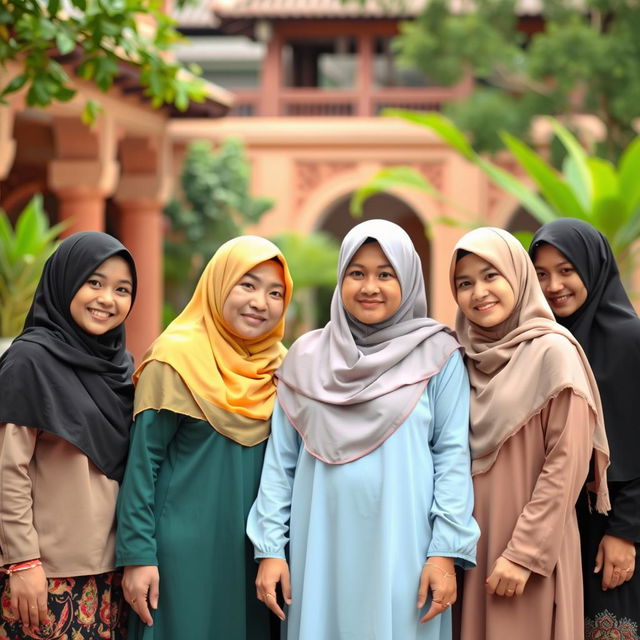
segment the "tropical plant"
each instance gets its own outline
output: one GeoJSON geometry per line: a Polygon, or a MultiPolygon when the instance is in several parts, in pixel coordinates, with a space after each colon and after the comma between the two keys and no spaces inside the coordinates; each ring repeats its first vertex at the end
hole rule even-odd
{"type": "MultiPolygon", "coordinates": [[[[500,134],[506,149],[512,153],[536,188],[532,188],[485,156],[475,151],[465,134],[449,119],[439,113],[422,113],[400,110],[387,110],[384,115],[396,116],[432,130],[467,160],[479,168],[497,185],[517,199],[524,208],[542,224],[560,217],[574,217],[587,221],[602,232],[608,239],[623,271],[628,273],[632,266],[632,247],[640,235],[640,137],[635,137],[624,150],[617,166],[609,161],[588,153],[566,127],[554,118],[550,119],[554,132],[566,151],[561,171],[556,170],[543,156],[509,133],[500,134]]],[[[352,211],[358,214],[364,198],[389,187],[389,175],[381,174],[377,175],[357,192],[352,200],[352,211]]],[[[416,186],[432,194],[434,189],[423,176],[408,168],[404,168],[407,179],[400,173],[395,176],[394,186],[416,186]]]]}
{"type": "Polygon", "coordinates": [[[226,241],[242,233],[247,226],[257,223],[264,213],[272,207],[273,201],[268,198],[253,198],[250,193],[250,168],[245,155],[243,143],[231,138],[224,141],[219,149],[213,150],[208,142],[196,142],[190,146],[185,159],[181,179],[183,197],[170,202],[164,210],[171,228],[165,236],[165,257],[164,270],[166,298],[164,317],[165,324],[172,320],[177,310],[182,308],[189,298],[204,267],[215,251],[226,241]]]}
{"type": "MultiPolygon", "coordinates": [[[[516,0],[478,0],[468,3],[453,3],[448,0],[430,0],[416,19],[404,23],[395,44],[400,60],[423,70],[436,83],[450,86],[470,74],[478,80],[475,91],[467,98],[446,105],[444,112],[466,131],[470,132],[476,150],[495,151],[502,147],[498,132],[506,130],[522,139],[526,137],[532,119],[541,114],[586,113],[595,115],[605,124],[606,135],[600,150],[602,157],[615,161],[635,136],[634,122],[640,115],[640,15],[636,2],[627,0],[585,0],[578,2],[559,0],[543,0],[540,4],[540,26],[530,33],[531,20],[526,24],[518,15],[520,3],[516,0]]],[[[407,0],[395,0],[397,6],[407,0]]]]}
{"type": "Polygon", "coordinates": [[[0,337],[12,337],[18,334],[22,329],[45,263],[58,245],[57,237],[65,225],[63,223],[50,226],[42,202],[42,196],[36,195],[19,215],[14,229],[6,213],[0,208],[0,337]]]}
{"type": "Polygon", "coordinates": [[[294,280],[294,294],[287,319],[287,341],[291,341],[304,331],[324,324],[328,318],[320,312],[329,305],[318,304],[318,298],[328,298],[337,281],[337,268],[339,245],[333,237],[323,232],[314,232],[308,235],[292,232],[285,232],[271,239],[279,247],[286,259],[294,280]]]}

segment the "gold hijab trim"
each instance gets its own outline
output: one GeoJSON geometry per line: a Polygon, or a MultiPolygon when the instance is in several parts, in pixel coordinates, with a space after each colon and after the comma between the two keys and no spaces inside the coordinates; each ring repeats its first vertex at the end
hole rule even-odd
{"type": "Polygon", "coordinates": [[[134,404],[134,417],[145,410],[152,409],[157,411],[170,407],[174,412],[207,422],[220,434],[244,446],[255,446],[268,438],[270,431],[270,420],[259,420],[248,418],[239,414],[228,412],[198,397],[194,397],[180,376],[171,366],[157,361],[149,362],[139,377],[134,404]]]}
{"type": "MultiPolygon", "coordinates": [[[[134,374],[134,383],[138,381],[141,373],[151,362],[158,361],[169,365],[180,377],[199,406],[208,405],[252,419],[267,421],[272,414],[276,392],[273,375],[287,352],[281,342],[284,332],[285,314],[292,295],[292,280],[284,257],[276,246],[268,240],[255,236],[241,236],[222,245],[209,262],[198,283],[191,299],[182,312],[155,341],[134,374]],[[222,313],[225,300],[236,283],[257,264],[276,258],[283,266],[285,284],[283,316],[274,328],[266,334],[249,340],[237,336],[225,322],[222,313]]],[[[161,409],[174,410],[172,405],[163,399],[161,409]]]]}

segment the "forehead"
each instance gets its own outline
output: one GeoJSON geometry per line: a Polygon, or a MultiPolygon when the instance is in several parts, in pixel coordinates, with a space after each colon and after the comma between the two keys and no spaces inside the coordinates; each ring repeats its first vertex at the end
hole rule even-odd
{"type": "Polygon", "coordinates": [[[361,263],[368,262],[375,263],[376,265],[389,264],[391,263],[384,253],[379,243],[377,242],[370,242],[361,246],[354,254],[350,261],[350,264],[357,262],[361,263]]]}
{"type": "Polygon", "coordinates": [[[469,253],[456,262],[455,271],[455,275],[475,273],[490,268],[496,268],[492,264],[483,258],[473,253],[469,253]]]}
{"type": "Polygon", "coordinates": [[[284,271],[283,266],[278,262],[273,260],[269,260],[260,263],[245,273],[243,277],[249,275],[271,284],[277,283],[284,287],[284,271]]]}
{"type": "Polygon", "coordinates": [[[566,256],[555,247],[549,244],[545,243],[536,248],[534,256],[534,262],[536,265],[547,264],[552,265],[566,263],[570,263],[566,256]]]}
{"type": "Polygon", "coordinates": [[[115,255],[107,259],[92,270],[92,273],[100,272],[100,273],[113,278],[131,280],[132,276],[130,266],[126,259],[119,255],[115,255]]]}

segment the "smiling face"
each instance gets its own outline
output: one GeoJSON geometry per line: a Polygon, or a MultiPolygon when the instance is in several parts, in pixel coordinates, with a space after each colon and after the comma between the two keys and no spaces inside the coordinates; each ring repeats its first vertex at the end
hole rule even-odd
{"type": "Polygon", "coordinates": [[[505,277],[491,264],[475,254],[470,253],[459,260],[456,264],[454,278],[457,304],[468,320],[484,328],[493,328],[508,319],[515,307],[515,295],[511,286],[505,277]]]}
{"type": "Polygon", "coordinates": [[[344,307],[353,317],[365,324],[375,324],[383,322],[393,315],[401,305],[402,295],[400,284],[396,274],[388,259],[377,242],[371,242],[362,245],[354,255],[347,268],[342,283],[341,294],[344,307]]]}
{"type": "Polygon", "coordinates": [[[536,250],[534,264],[542,290],[554,313],[558,317],[567,317],[573,314],[583,305],[587,298],[588,292],[583,282],[575,268],[559,250],[548,244],[541,244],[536,250]]]}
{"type": "Polygon", "coordinates": [[[233,287],[227,297],[223,306],[222,315],[227,326],[239,337],[245,339],[257,338],[268,333],[278,324],[284,312],[284,298],[285,290],[284,271],[282,266],[279,262],[270,260],[260,263],[244,275],[233,287]]]}
{"type": "Polygon", "coordinates": [[[100,336],[123,323],[130,310],[132,303],[133,280],[129,265],[125,259],[120,256],[113,256],[99,265],[75,294],[70,304],[70,313],[74,321],[82,330],[91,335],[100,336]]]}

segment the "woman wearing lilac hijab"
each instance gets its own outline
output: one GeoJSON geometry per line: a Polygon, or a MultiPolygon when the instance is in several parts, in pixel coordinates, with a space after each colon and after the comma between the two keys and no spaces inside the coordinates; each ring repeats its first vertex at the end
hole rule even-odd
{"type": "Polygon", "coordinates": [[[256,582],[258,598],[284,620],[286,610],[288,640],[388,639],[393,640],[448,640],[451,636],[451,606],[456,598],[455,563],[467,568],[474,565],[478,528],[471,515],[473,506],[468,443],[469,387],[458,344],[444,326],[426,317],[427,308],[420,260],[408,235],[396,224],[374,219],[352,228],[342,243],[338,268],[338,284],[332,300],[331,321],[322,329],[308,333],[294,344],[278,373],[278,397],[258,495],[249,516],[248,529],[260,566],[256,582]],[[275,588],[280,583],[284,606],[275,588]]]}

